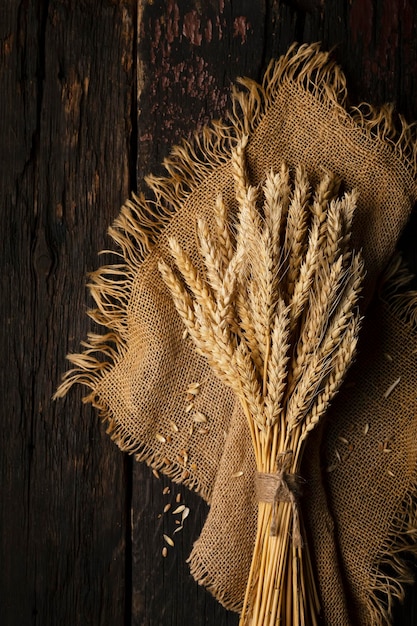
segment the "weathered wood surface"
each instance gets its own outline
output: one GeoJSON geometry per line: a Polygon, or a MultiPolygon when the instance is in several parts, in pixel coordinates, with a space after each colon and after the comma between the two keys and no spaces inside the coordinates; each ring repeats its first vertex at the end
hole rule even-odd
{"type": "Polygon", "coordinates": [[[106,233],[132,183],[131,122],[134,79],[132,62],[136,41],[136,7],[128,3],[19,2],[12,0],[2,3],[0,25],[1,161],[0,174],[2,253],[2,399],[0,549],[0,622],[6,626],[28,625],[123,624],[131,608],[126,606],[125,575],[129,513],[127,499],[130,471],[125,460],[105,434],[91,408],[81,405],[81,390],[74,390],[63,403],[50,401],[62,371],[66,351],[76,351],[89,326],[85,313],[87,300],[83,276],[97,266],[97,251],[109,245],[106,233]]]}
{"type": "MultiPolygon", "coordinates": [[[[96,257],[99,250],[110,245],[105,233],[130,189],[141,188],[144,174],[161,171],[160,164],[171,145],[228,108],[230,83],[240,74],[259,79],[270,58],[282,54],[293,41],[322,41],[325,48],[336,46],[335,55],[345,71],[354,101],[394,101],[409,119],[417,119],[417,5],[411,0],[327,0],[323,6],[316,0],[284,1],[178,0],[81,2],[8,0],[3,3],[0,24],[0,164],[1,230],[3,238],[2,307],[4,359],[1,382],[2,426],[0,461],[0,621],[7,626],[71,624],[156,626],[237,624],[237,617],[223,610],[190,576],[185,562],[206,515],[206,506],[189,491],[172,486],[170,496],[161,494],[166,481],[156,481],[149,469],[132,462],[112,444],[91,408],[81,405],[81,390],[74,389],[64,402],[50,402],[64,365],[65,352],[76,351],[90,326],[84,312],[88,303],[83,277],[104,261],[96,257]],[[157,517],[165,503],[179,493],[191,510],[186,529],[167,560],[161,557],[161,535],[168,521],[157,517]]],[[[411,626],[417,622],[415,591],[411,590],[405,607],[397,611],[395,626],[411,626]]],[[[409,229],[407,252],[416,269],[415,226],[409,229]]]]}

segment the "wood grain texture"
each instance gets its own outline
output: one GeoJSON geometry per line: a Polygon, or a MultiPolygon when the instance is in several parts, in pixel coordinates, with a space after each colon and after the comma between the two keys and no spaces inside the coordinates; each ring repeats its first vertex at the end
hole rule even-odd
{"type": "Polygon", "coordinates": [[[108,2],[7,2],[1,16],[1,57],[1,228],[3,243],[2,302],[3,335],[1,468],[0,559],[0,621],[7,626],[38,624],[122,624],[125,618],[126,462],[99,425],[95,412],[81,404],[81,389],[73,391],[63,403],[50,401],[65,365],[65,352],[76,350],[90,325],[86,317],[85,274],[97,266],[97,252],[108,245],[106,230],[128,192],[133,81],[132,60],[135,6],[108,2]]]}
{"type": "MultiPolygon", "coordinates": [[[[0,224],[3,241],[2,307],[4,362],[1,373],[2,427],[0,450],[0,622],[8,626],[102,625],[167,626],[198,625],[234,626],[238,617],[223,610],[189,575],[186,559],[207,515],[207,506],[191,492],[154,477],[150,470],[122,454],[107,436],[94,410],[81,404],[82,389],[73,389],[65,401],[50,402],[63,369],[65,353],[77,350],[91,325],[84,312],[90,304],[84,286],[86,273],[106,261],[97,251],[110,246],[106,232],[130,190],[143,188],[144,174],[162,172],[161,163],[173,144],[202,127],[208,120],[224,115],[230,103],[229,88],[239,74],[260,79],[269,59],[283,54],[293,41],[322,41],[325,48],[336,46],[334,53],[346,73],[353,101],[394,101],[409,119],[417,119],[417,7],[412,0],[259,0],[223,0],[83,1],[59,0],[5,0],[0,21],[0,224]],[[161,515],[164,505],[179,493],[191,512],[167,557],[162,557],[163,533],[174,535],[175,521],[171,513],[161,515]],[[171,494],[161,492],[169,484],[171,494]]],[[[395,626],[411,626],[417,622],[416,590],[411,590],[404,607],[397,609],[395,626]]],[[[406,253],[417,271],[414,218],[403,240],[406,253]]]]}

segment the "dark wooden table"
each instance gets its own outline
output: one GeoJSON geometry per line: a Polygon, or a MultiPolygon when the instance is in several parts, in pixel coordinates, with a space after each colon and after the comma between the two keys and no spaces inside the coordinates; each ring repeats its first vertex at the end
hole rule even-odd
{"type": "MultiPolygon", "coordinates": [[[[6,626],[125,626],[237,625],[237,616],[224,611],[190,576],[185,561],[205,519],[207,508],[196,495],[174,485],[165,497],[161,491],[168,483],[120,452],[107,436],[94,411],[81,403],[82,389],[74,389],[64,401],[50,401],[65,366],[65,353],[77,351],[90,326],[85,311],[90,304],[84,285],[86,273],[105,262],[96,255],[110,244],[106,232],[130,190],[141,190],[146,172],[161,173],[160,163],[173,144],[227,110],[231,83],[242,74],[259,80],[270,58],[282,54],[293,41],[322,41],[325,48],[336,47],[335,55],[345,71],[353,101],[394,101],[407,119],[417,119],[417,4],[412,0],[287,1],[271,0],[165,0],[131,1],[3,0],[0,15],[0,181],[2,254],[1,293],[3,357],[1,387],[0,623],[6,626]],[[188,525],[169,558],[160,556],[164,520],[157,517],[164,504],[178,493],[191,509],[188,525]]],[[[404,608],[397,610],[395,626],[416,625],[416,591],[411,589],[404,608]]],[[[415,225],[409,227],[406,253],[416,269],[415,225]]]]}

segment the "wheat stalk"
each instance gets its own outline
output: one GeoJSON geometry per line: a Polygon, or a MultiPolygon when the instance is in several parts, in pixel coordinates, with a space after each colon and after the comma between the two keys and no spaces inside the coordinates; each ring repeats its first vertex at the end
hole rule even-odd
{"type": "Polygon", "coordinates": [[[175,240],[169,241],[176,271],[161,260],[160,271],[178,312],[199,353],[205,356],[218,377],[233,389],[241,404],[248,423],[258,472],[268,480],[278,481],[282,502],[260,502],[256,541],[240,624],[316,624],[319,606],[308,546],[302,539],[302,522],[298,505],[297,477],[307,437],[323,417],[339,388],[354,357],[360,323],[358,300],[364,272],[361,257],[350,249],[350,235],[356,196],[354,192],[337,197],[340,181],[328,172],[312,191],[305,170],[298,166],[293,176],[284,163],[278,173],[268,172],[261,191],[250,185],[245,169],[245,136],[233,153],[232,164],[238,210],[232,224],[221,195],[215,201],[215,226],[212,233],[206,222],[198,222],[199,251],[204,274],[199,272],[175,240]]]}

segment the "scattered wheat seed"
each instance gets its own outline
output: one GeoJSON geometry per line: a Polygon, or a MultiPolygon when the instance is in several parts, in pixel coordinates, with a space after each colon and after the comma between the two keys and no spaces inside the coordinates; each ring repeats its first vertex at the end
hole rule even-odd
{"type": "Polygon", "coordinates": [[[159,479],[160,477],[160,476],[157,470],[155,469],[153,469],[152,472],[155,477],[155,478],[159,479]]]}
{"type": "Polygon", "coordinates": [[[198,411],[197,411],[193,414],[193,418],[194,422],[199,423],[207,423],[207,417],[202,413],[198,411]]]}
{"type": "Polygon", "coordinates": [[[165,505],[163,511],[164,513],[168,512],[171,507],[171,504],[169,503],[165,505]]]}
{"type": "Polygon", "coordinates": [[[162,550],[162,555],[165,559],[167,557],[168,551],[165,545],[162,550]]]}
{"type": "Polygon", "coordinates": [[[183,525],[185,519],[189,516],[190,511],[189,507],[185,507],[182,513],[181,521],[183,525]]]}
{"type": "Polygon", "coordinates": [[[176,503],[179,503],[181,500],[181,493],[178,493],[176,497],[176,503]]]}
{"type": "Polygon", "coordinates": [[[167,435],[166,440],[167,443],[172,443],[172,437],[171,435],[167,435]]]}
{"type": "Polygon", "coordinates": [[[401,379],[401,376],[400,376],[390,385],[384,394],[383,398],[387,399],[399,383],[401,379]]]}
{"type": "Polygon", "coordinates": [[[235,478],[243,476],[244,472],[242,471],[238,471],[232,474],[232,478],[235,478]]]}
{"type": "Polygon", "coordinates": [[[392,362],[393,360],[392,356],[388,353],[384,353],[384,356],[387,361],[392,362]]]}
{"type": "Polygon", "coordinates": [[[177,526],[179,527],[175,529],[173,534],[175,534],[179,532],[183,529],[183,528],[182,524],[181,526],[177,526]]]}
{"type": "Polygon", "coordinates": [[[383,450],[384,453],[391,453],[392,451],[392,449],[387,447],[384,447],[383,450]]]}
{"type": "Polygon", "coordinates": [[[188,470],[184,470],[181,475],[182,480],[183,479],[186,479],[190,477],[190,472],[188,470]]]}
{"type": "Polygon", "coordinates": [[[369,431],[370,426],[369,423],[366,423],[364,429],[364,435],[368,435],[367,434],[369,431]]]}
{"type": "Polygon", "coordinates": [[[201,434],[207,434],[209,432],[208,428],[199,428],[198,431],[201,434]]]}
{"type": "Polygon", "coordinates": [[[175,524],[178,525],[182,524],[181,523],[180,520],[175,520],[175,524]]]}
{"type": "Polygon", "coordinates": [[[395,474],[390,470],[388,469],[387,471],[388,475],[394,478],[395,478],[395,474]]]}
{"type": "Polygon", "coordinates": [[[196,471],[197,470],[197,466],[195,462],[192,462],[190,468],[194,471],[196,471]]]}
{"type": "Polygon", "coordinates": [[[173,515],[177,514],[182,513],[185,509],[186,508],[184,504],[182,504],[173,511],[172,512],[173,515]]]}
{"type": "Polygon", "coordinates": [[[178,426],[174,423],[176,422],[170,421],[170,426],[173,432],[177,433],[178,431],[179,433],[179,429],[178,426]]]}
{"type": "Polygon", "coordinates": [[[167,465],[171,465],[172,461],[171,463],[171,460],[166,457],[164,457],[163,460],[164,464],[167,465]]]}
{"type": "Polygon", "coordinates": [[[181,455],[177,455],[177,462],[182,465],[184,464],[184,459],[181,455]]]}
{"type": "Polygon", "coordinates": [[[200,383],[196,382],[194,382],[189,385],[187,389],[187,395],[195,396],[198,395],[200,386],[200,383]]]}
{"type": "Polygon", "coordinates": [[[335,454],[338,461],[341,462],[341,456],[337,448],[335,448],[335,454]]]}
{"type": "Polygon", "coordinates": [[[343,444],[348,445],[349,445],[349,441],[344,437],[343,436],[339,436],[338,438],[343,444]]]}
{"type": "Polygon", "coordinates": [[[160,433],[156,433],[155,437],[157,441],[159,441],[161,443],[166,443],[166,438],[162,435],[160,433]]]}
{"type": "Polygon", "coordinates": [[[189,330],[185,329],[182,335],[182,339],[185,340],[187,339],[188,335],[188,331],[189,330]]]}
{"type": "Polygon", "coordinates": [[[171,546],[172,548],[174,545],[173,539],[169,537],[169,536],[164,534],[163,537],[167,544],[171,546]]]}
{"type": "Polygon", "coordinates": [[[192,435],[194,432],[194,424],[192,423],[189,428],[189,435],[192,435]]]}
{"type": "Polygon", "coordinates": [[[188,451],[184,449],[183,448],[180,452],[180,455],[183,457],[184,461],[184,465],[186,465],[188,461],[188,451]]]}
{"type": "Polygon", "coordinates": [[[159,519],[163,516],[162,515],[160,512],[157,516],[157,519],[159,519]]]}
{"type": "Polygon", "coordinates": [[[163,490],[162,492],[164,496],[165,495],[166,495],[170,493],[170,489],[167,485],[163,490]]]}
{"type": "Polygon", "coordinates": [[[188,404],[185,410],[186,413],[189,413],[194,407],[194,403],[189,403],[191,404],[188,404]]]}

